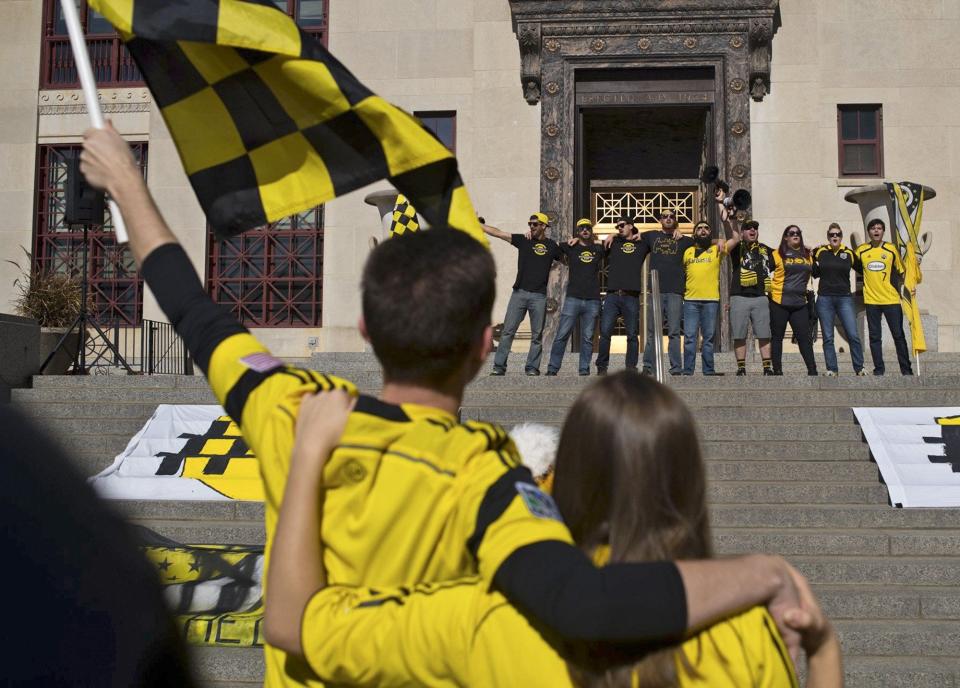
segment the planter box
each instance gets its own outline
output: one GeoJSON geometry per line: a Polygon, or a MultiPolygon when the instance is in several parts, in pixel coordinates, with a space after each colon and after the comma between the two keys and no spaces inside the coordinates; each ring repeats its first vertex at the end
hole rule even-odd
{"type": "MultiPolygon", "coordinates": [[[[61,375],[66,374],[70,366],[74,361],[80,345],[80,332],[75,330],[68,337],[65,343],[56,354],[43,372],[44,375],[61,375]]],[[[35,365],[35,371],[39,373],[39,368],[54,349],[66,330],[65,328],[41,328],[39,339],[38,354],[35,365]]]]}
{"type": "Polygon", "coordinates": [[[0,385],[0,400],[7,400],[9,388],[29,386],[31,376],[37,373],[39,365],[36,358],[39,347],[40,328],[37,322],[33,319],[12,315],[0,314],[0,385]]]}

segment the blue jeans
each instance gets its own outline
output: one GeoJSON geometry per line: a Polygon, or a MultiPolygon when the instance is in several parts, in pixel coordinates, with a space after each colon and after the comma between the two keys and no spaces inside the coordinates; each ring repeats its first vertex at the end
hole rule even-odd
{"type": "Polygon", "coordinates": [[[542,353],[542,337],[546,312],[546,294],[515,289],[510,298],[504,320],[504,324],[494,361],[494,370],[498,372],[505,372],[508,358],[516,332],[525,315],[529,312],[531,329],[531,343],[525,366],[525,371],[539,370],[542,353]]]}
{"type": "Polygon", "coordinates": [[[871,353],[874,364],[874,375],[881,375],[885,374],[885,365],[883,360],[882,341],[882,319],[886,319],[887,324],[895,344],[899,366],[903,375],[913,375],[910,354],[906,341],[903,326],[903,312],[900,304],[880,305],[867,304],[865,307],[867,320],[871,353]]]}
{"type": "Polygon", "coordinates": [[[600,311],[600,299],[583,299],[567,296],[562,307],[557,332],[552,345],[548,367],[548,372],[556,372],[560,369],[566,346],[572,332],[575,323],[579,318],[581,331],[581,346],[579,356],[579,374],[588,374],[592,355],[592,344],[595,322],[596,318],[600,311]]]}
{"type": "Polygon", "coordinates": [[[608,368],[611,338],[618,316],[623,316],[627,345],[625,364],[627,369],[637,369],[639,354],[639,297],[625,294],[608,293],[604,300],[601,313],[599,345],[596,366],[599,371],[608,368]]]}
{"type": "Polygon", "coordinates": [[[698,331],[702,334],[702,373],[707,374],[714,374],[714,338],[719,305],[719,301],[693,300],[685,300],[683,306],[684,352],[684,361],[683,374],[690,375],[694,374],[698,331]]]}
{"type": "Polygon", "coordinates": [[[850,346],[853,367],[855,372],[861,371],[864,364],[862,344],[857,329],[855,309],[852,295],[818,295],[816,302],[816,309],[819,320],[825,364],[828,371],[838,372],[838,363],[834,343],[834,322],[838,317],[850,346]]]}
{"type": "MultiPolygon", "coordinates": [[[[682,294],[662,293],[660,307],[663,314],[663,322],[667,324],[668,336],[669,371],[673,374],[679,374],[682,370],[681,345],[681,326],[683,299],[682,294]]],[[[651,305],[652,297],[648,296],[648,320],[646,329],[647,333],[644,354],[643,364],[644,370],[654,371],[655,352],[654,341],[654,324],[653,309],[651,305]]],[[[661,332],[656,334],[657,338],[662,336],[661,332]]]]}

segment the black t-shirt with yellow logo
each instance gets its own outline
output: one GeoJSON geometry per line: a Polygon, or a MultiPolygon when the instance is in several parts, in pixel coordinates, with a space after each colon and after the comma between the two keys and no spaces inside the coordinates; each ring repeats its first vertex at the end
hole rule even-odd
{"type": "Polygon", "coordinates": [[[608,278],[607,285],[608,291],[626,290],[639,292],[642,288],[642,268],[645,255],[640,249],[640,240],[626,240],[619,236],[615,236],[607,253],[608,265],[608,278]]]}
{"type": "Polygon", "coordinates": [[[569,266],[569,280],[567,290],[567,296],[584,299],[600,299],[600,289],[599,272],[604,251],[599,243],[586,246],[578,243],[572,246],[566,244],[562,245],[562,252],[567,255],[569,266]]]}
{"type": "Polygon", "coordinates": [[[548,238],[538,239],[527,239],[521,234],[512,234],[510,243],[518,249],[518,266],[517,275],[513,288],[532,292],[545,294],[550,269],[553,261],[560,259],[562,254],[556,242],[548,238]]]}

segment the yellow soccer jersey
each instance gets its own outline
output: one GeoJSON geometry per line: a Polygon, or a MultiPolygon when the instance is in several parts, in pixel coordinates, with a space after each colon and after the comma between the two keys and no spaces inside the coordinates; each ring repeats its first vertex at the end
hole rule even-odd
{"type": "MultiPolygon", "coordinates": [[[[337,447],[324,469],[325,497],[323,519],[324,564],[331,584],[399,586],[426,581],[442,581],[478,573],[488,582],[505,559],[518,548],[543,540],[571,541],[568,529],[551,511],[537,504],[536,488],[521,490],[522,476],[527,474],[508,435],[498,426],[476,422],[458,423],[454,417],[438,409],[414,405],[395,406],[361,395],[337,447]]],[[[315,372],[283,365],[249,334],[237,334],[223,340],[212,353],[208,375],[211,386],[259,459],[265,495],[267,563],[288,471],[300,401],[304,394],[336,388],[357,392],[351,383],[315,372]]],[[[308,670],[275,648],[266,646],[266,686],[318,685],[308,670]]]]}
{"type": "MultiPolygon", "coordinates": [[[[574,688],[564,661],[519,612],[498,593],[488,593],[477,578],[443,585],[418,586],[412,590],[375,591],[334,586],[318,592],[311,600],[304,614],[302,640],[306,660],[317,674],[330,682],[364,686],[496,687],[513,686],[555,688],[574,688]]],[[[766,608],[755,607],[688,638],[681,648],[698,675],[693,678],[678,664],[679,685],[684,688],[794,688],[799,685],[788,652],[766,608]]]]}
{"type": "Polygon", "coordinates": [[[699,252],[697,246],[691,246],[685,250],[682,260],[685,272],[685,288],[684,299],[689,300],[719,301],[719,282],[720,270],[724,249],[719,243],[699,252]]]}
{"type": "Polygon", "coordinates": [[[874,247],[869,243],[863,244],[857,248],[856,253],[862,264],[863,269],[864,299],[865,304],[872,305],[891,305],[900,303],[900,297],[898,288],[902,283],[902,276],[904,272],[904,267],[897,249],[892,243],[882,242],[880,246],[874,247]]]}

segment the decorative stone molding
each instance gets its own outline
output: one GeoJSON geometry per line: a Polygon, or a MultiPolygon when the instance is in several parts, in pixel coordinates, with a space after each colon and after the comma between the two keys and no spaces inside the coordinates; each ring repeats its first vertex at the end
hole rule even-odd
{"type": "Polygon", "coordinates": [[[529,104],[533,105],[540,101],[541,93],[541,27],[539,22],[518,24],[516,31],[520,48],[521,60],[521,80],[525,99],[529,104]]]}
{"type": "Polygon", "coordinates": [[[556,82],[552,81],[547,83],[545,90],[550,95],[556,95],[560,90],[560,85],[556,82]]]}
{"type": "Polygon", "coordinates": [[[724,52],[740,61],[744,59],[743,49],[747,49],[749,63],[743,73],[746,79],[741,90],[748,90],[755,100],[760,100],[770,91],[770,65],[774,20],[779,0],[652,0],[642,3],[631,0],[509,0],[521,56],[521,82],[525,99],[531,106],[540,102],[543,60],[556,60],[565,56],[597,54],[624,56],[633,52],[633,47],[642,52],[671,55],[690,54],[704,57],[724,52]]]}
{"type": "Polygon", "coordinates": [[[748,171],[747,167],[741,164],[736,164],[732,169],[732,174],[735,179],[741,180],[746,178],[748,171]]]}
{"type": "MultiPolygon", "coordinates": [[[[101,104],[101,108],[104,113],[118,113],[141,112],[149,111],[151,103],[149,91],[145,88],[129,88],[127,89],[104,89],[98,91],[98,97],[101,104]]],[[[81,91],[77,89],[67,89],[63,90],[42,90],[38,96],[38,115],[58,115],[87,114],[87,108],[81,91]]]]}
{"type": "Polygon", "coordinates": [[[746,87],[746,83],[742,79],[738,78],[734,78],[730,83],[730,87],[733,92],[739,93],[743,91],[746,87]]]}
{"type": "Polygon", "coordinates": [[[746,126],[743,122],[737,121],[731,127],[731,133],[736,136],[741,136],[745,134],[746,130],[746,126]]]}
{"type": "Polygon", "coordinates": [[[773,18],[753,18],[750,22],[749,34],[751,70],[750,74],[751,96],[755,101],[761,101],[770,89],[771,53],[771,42],[773,34],[773,18]]]}
{"type": "Polygon", "coordinates": [[[549,166],[544,169],[544,176],[547,180],[552,181],[557,181],[561,175],[560,171],[557,167],[553,166],[549,166]]]}
{"type": "Polygon", "coordinates": [[[545,135],[551,138],[554,138],[558,136],[560,132],[560,128],[556,123],[551,123],[544,126],[544,131],[545,135]]]}

